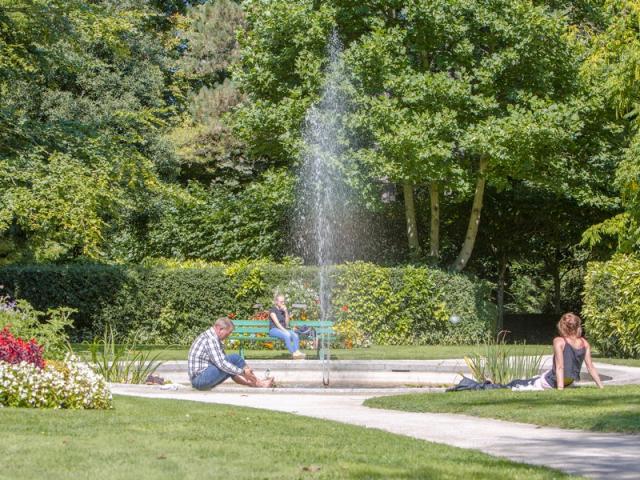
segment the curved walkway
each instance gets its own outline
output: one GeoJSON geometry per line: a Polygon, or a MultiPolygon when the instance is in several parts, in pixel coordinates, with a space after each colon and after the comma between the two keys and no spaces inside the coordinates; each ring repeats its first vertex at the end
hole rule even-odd
{"type": "Polygon", "coordinates": [[[640,435],[609,434],[552,428],[451,414],[414,413],[374,409],[363,406],[364,399],[376,395],[352,392],[343,394],[309,393],[275,390],[264,390],[229,388],[200,393],[188,387],[180,387],[175,390],[166,390],[158,386],[127,385],[113,384],[112,389],[113,394],[158,398],[168,398],[273,410],[379,429],[398,434],[459,447],[475,449],[496,456],[524,463],[547,466],[570,473],[596,478],[619,479],[640,479],[640,463],[637,458],[640,451],[640,435]]]}

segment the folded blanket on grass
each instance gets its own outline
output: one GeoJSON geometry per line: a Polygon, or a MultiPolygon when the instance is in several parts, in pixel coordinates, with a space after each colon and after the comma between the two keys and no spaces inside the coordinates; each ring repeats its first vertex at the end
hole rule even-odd
{"type": "Polygon", "coordinates": [[[540,377],[535,377],[530,379],[514,380],[506,384],[496,384],[489,381],[479,382],[467,377],[463,376],[461,380],[458,384],[446,389],[447,392],[457,391],[474,390],[511,389],[515,391],[536,390],[543,390],[538,385],[536,381],[540,377]]]}

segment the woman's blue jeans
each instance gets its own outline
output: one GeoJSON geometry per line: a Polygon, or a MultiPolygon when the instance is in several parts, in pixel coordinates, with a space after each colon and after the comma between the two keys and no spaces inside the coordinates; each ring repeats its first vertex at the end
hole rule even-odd
{"type": "Polygon", "coordinates": [[[297,334],[291,330],[287,330],[287,334],[278,328],[270,328],[269,335],[284,341],[287,349],[292,353],[298,351],[299,347],[299,338],[297,334]]]}
{"type": "MultiPolygon", "coordinates": [[[[191,381],[193,387],[199,390],[208,390],[223,382],[228,378],[232,377],[232,375],[220,369],[213,364],[209,364],[209,366],[195,377],[191,381]]],[[[240,368],[244,368],[245,362],[241,356],[237,354],[231,354],[226,357],[229,362],[240,368]]]]}

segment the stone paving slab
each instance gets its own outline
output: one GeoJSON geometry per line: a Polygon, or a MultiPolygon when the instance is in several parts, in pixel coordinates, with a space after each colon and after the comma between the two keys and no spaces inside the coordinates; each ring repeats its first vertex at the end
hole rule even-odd
{"type": "Polygon", "coordinates": [[[364,400],[373,395],[354,392],[340,395],[326,394],[281,393],[275,394],[270,390],[219,391],[199,392],[187,387],[175,387],[176,391],[164,390],[158,386],[126,385],[112,385],[112,393],[117,394],[156,398],[166,398],[232,405],[278,411],[378,429],[419,439],[478,450],[488,454],[524,463],[545,466],[571,473],[595,478],[610,479],[640,479],[640,435],[629,435],[568,430],[459,415],[403,412],[368,408],[363,405],[364,400]]]}

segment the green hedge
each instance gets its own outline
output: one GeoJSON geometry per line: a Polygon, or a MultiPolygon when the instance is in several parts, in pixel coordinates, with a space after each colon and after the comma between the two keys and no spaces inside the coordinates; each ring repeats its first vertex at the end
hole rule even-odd
{"type": "MultiPolygon", "coordinates": [[[[111,323],[120,336],[137,337],[138,341],[146,343],[187,343],[214,318],[226,314],[233,314],[240,318],[248,318],[253,312],[256,301],[269,308],[275,289],[287,295],[290,303],[300,302],[308,304],[307,315],[317,317],[318,268],[295,265],[282,265],[264,262],[238,262],[227,266],[178,267],[156,266],[151,267],[111,266],[89,264],[57,265],[25,265],[0,268],[0,283],[10,288],[17,297],[25,299],[40,310],[63,306],[75,308],[73,339],[89,339],[102,331],[106,323],[111,323]]],[[[336,267],[329,272],[335,318],[346,325],[352,324],[362,336],[380,344],[433,343],[461,344],[478,341],[491,327],[495,318],[495,306],[489,301],[490,291],[487,285],[463,275],[418,267],[388,268],[359,262],[336,267]],[[453,312],[463,319],[458,325],[451,325],[448,320],[453,312]]]]}
{"type": "Polygon", "coordinates": [[[608,262],[594,262],[589,264],[585,281],[584,306],[582,312],[585,319],[585,326],[588,336],[594,345],[602,353],[609,356],[634,357],[640,357],[640,259],[627,255],[618,255],[608,262]]]}

